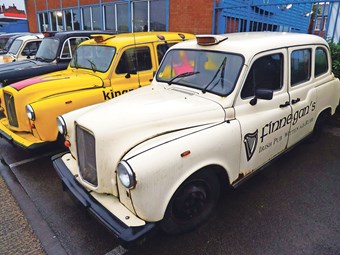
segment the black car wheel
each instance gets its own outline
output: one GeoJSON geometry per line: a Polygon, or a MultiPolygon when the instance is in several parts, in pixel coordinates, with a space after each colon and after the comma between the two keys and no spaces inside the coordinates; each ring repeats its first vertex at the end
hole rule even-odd
{"type": "Polygon", "coordinates": [[[215,208],[220,194],[220,185],[214,172],[205,171],[201,171],[196,173],[190,177],[180,186],[171,199],[166,211],[164,219],[160,222],[161,229],[168,234],[176,234],[189,231],[198,226],[206,220],[215,208]]]}

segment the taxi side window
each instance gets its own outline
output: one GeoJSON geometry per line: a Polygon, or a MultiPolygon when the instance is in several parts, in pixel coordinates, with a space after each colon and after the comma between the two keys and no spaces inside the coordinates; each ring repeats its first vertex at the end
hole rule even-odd
{"type": "Polygon", "coordinates": [[[327,72],[328,70],[328,60],[326,50],[323,48],[319,47],[316,49],[315,56],[315,76],[318,76],[327,72]]]}
{"type": "Polygon", "coordinates": [[[282,89],[283,79],[283,55],[279,53],[275,53],[277,54],[273,54],[261,57],[254,62],[249,72],[241,93],[241,98],[243,99],[255,96],[255,89],[263,89],[275,91],[282,89]]]}
{"type": "Polygon", "coordinates": [[[167,44],[161,44],[157,45],[157,50],[158,64],[159,62],[159,65],[162,60],[166,52],[171,46],[175,45],[175,43],[171,43],[167,44]]]}
{"type": "Polygon", "coordinates": [[[117,66],[116,71],[117,74],[121,74],[132,73],[142,71],[150,70],[152,69],[152,65],[151,54],[149,47],[144,46],[146,47],[139,47],[127,49],[122,55],[117,66]]]}
{"type": "Polygon", "coordinates": [[[42,41],[36,41],[32,42],[28,42],[25,46],[21,54],[23,56],[31,56],[35,55],[38,49],[41,42],[42,41]]]}
{"type": "Polygon", "coordinates": [[[291,53],[291,86],[294,86],[309,80],[311,76],[311,50],[309,49],[302,49],[300,50],[296,50],[291,53]]]}

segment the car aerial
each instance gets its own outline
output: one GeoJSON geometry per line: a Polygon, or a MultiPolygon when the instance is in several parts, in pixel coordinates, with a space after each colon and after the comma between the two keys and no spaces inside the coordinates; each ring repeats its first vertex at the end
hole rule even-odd
{"type": "Polygon", "coordinates": [[[31,34],[29,33],[23,32],[19,32],[17,33],[5,33],[0,35],[0,55],[6,54],[8,51],[10,47],[16,38],[21,36],[24,35],[31,34]]]}
{"type": "Polygon", "coordinates": [[[41,42],[44,37],[44,35],[40,33],[35,34],[23,35],[16,38],[15,39],[5,55],[0,56],[0,64],[11,62],[20,61],[20,60],[29,59],[35,56],[41,42]]]}
{"type": "Polygon", "coordinates": [[[167,49],[174,44],[187,39],[194,38],[191,34],[171,32],[146,32],[144,33],[133,33],[113,35],[95,35],[93,39],[82,42],[77,49],[69,65],[68,69],[24,80],[2,88],[0,94],[0,111],[4,117],[0,120],[0,136],[13,143],[24,148],[32,149],[57,140],[58,134],[58,129],[55,121],[58,115],[83,107],[111,99],[143,86],[150,84],[160,62],[167,49]]]}
{"type": "Polygon", "coordinates": [[[47,33],[44,33],[45,36],[41,43],[34,59],[26,59],[22,61],[10,62],[0,66],[0,88],[16,82],[43,74],[66,69],[78,44],[83,41],[88,40],[92,34],[106,33],[102,31],[68,31],[66,32],[59,32],[51,34],[47,33]]]}
{"type": "Polygon", "coordinates": [[[221,189],[225,186],[236,187],[270,162],[319,129],[322,120],[334,113],[340,98],[340,81],[332,75],[330,51],[327,42],[319,36],[302,34],[271,32],[253,32],[219,35],[198,35],[197,39],[177,44],[166,53],[151,85],[122,96],[111,101],[70,112],[57,118],[59,130],[65,137],[69,151],[52,157],[53,164],[65,187],[91,212],[124,242],[139,240],[158,225],[165,233],[176,234],[191,230],[207,220],[216,207],[221,189]]]}

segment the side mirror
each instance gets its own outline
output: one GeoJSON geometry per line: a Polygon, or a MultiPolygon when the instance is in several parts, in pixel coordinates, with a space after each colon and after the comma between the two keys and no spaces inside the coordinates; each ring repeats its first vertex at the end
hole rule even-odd
{"type": "Polygon", "coordinates": [[[256,89],[255,92],[255,96],[254,98],[250,100],[250,104],[252,105],[256,105],[257,103],[257,99],[270,100],[273,98],[273,92],[272,90],[264,89],[256,89]]]}

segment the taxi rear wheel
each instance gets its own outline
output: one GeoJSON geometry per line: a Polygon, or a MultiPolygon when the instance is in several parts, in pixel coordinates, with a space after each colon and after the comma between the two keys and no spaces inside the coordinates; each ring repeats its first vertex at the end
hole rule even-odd
{"type": "Polygon", "coordinates": [[[307,142],[311,142],[312,143],[318,141],[322,133],[323,129],[323,128],[325,124],[329,118],[330,117],[330,113],[326,110],[319,114],[319,115],[315,123],[313,131],[311,135],[307,138],[307,142]]]}
{"type": "Polygon", "coordinates": [[[177,234],[189,231],[195,228],[207,220],[213,211],[217,204],[220,193],[220,184],[215,173],[207,171],[200,171],[190,177],[180,186],[171,199],[166,211],[164,219],[161,221],[160,226],[165,233],[172,234],[177,234]]]}

